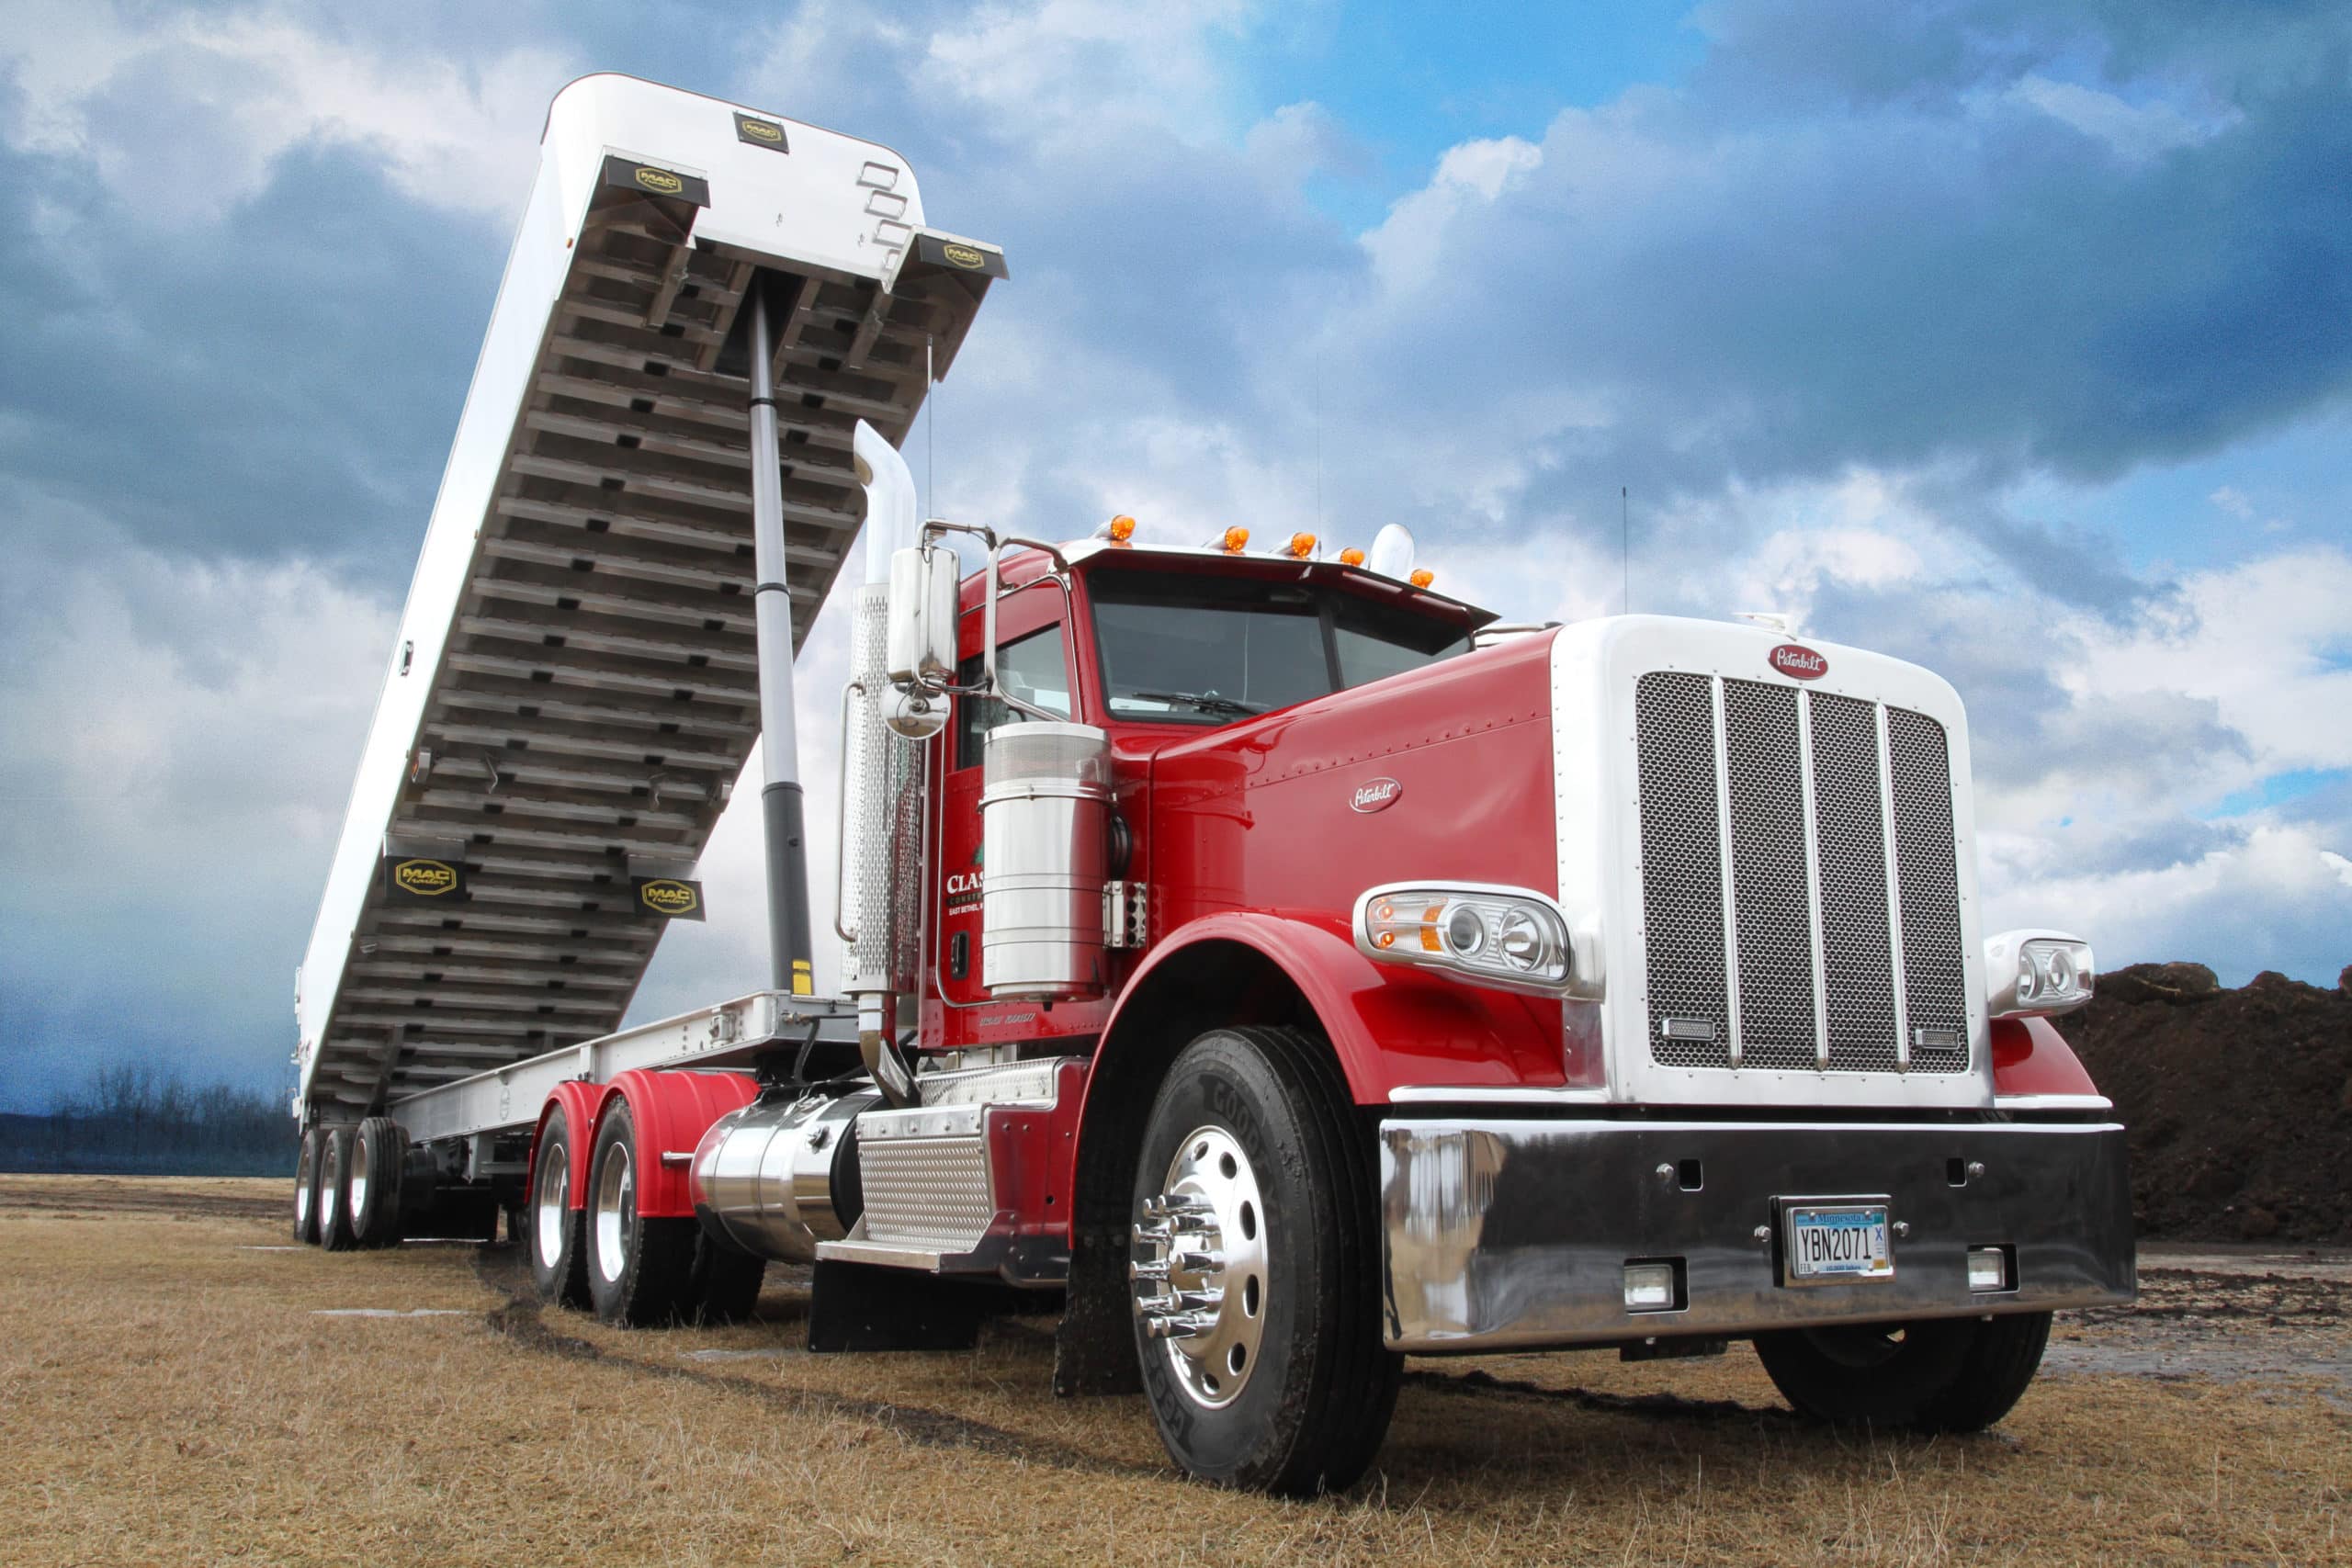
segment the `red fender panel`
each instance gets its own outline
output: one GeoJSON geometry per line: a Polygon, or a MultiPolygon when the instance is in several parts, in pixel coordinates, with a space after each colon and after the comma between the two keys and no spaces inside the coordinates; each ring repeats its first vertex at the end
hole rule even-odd
{"type": "Polygon", "coordinates": [[[1191,921],[1155,945],[1126,987],[1105,1028],[1105,1040],[1115,1040],[1127,1006],[1158,966],[1204,942],[1225,941],[1250,947],[1265,955],[1296,985],[1326,1030],[1358,1104],[1384,1104],[1394,1088],[1414,1084],[1545,1087],[1565,1082],[1561,1007],[1557,1002],[1467,985],[1439,976],[1375,964],[1358,951],[1341,925],[1327,916],[1295,917],[1269,912],[1216,913],[1191,921]]]}
{"type": "Polygon", "coordinates": [[[757,1084],[748,1073],[628,1070],[616,1075],[604,1094],[598,1125],[615,1104],[626,1100],[636,1130],[637,1213],[647,1217],[692,1217],[688,1160],[709,1127],[721,1117],[748,1104],[757,1095],[757,1084]],[[688,1156],[673,1162],[671,1154],[688,1156]]]}
{"type": "Polygon", "coordinates": [[[1991,1042],[1996,1095],[2047,1094],[2090,1095],[2099,1091],[2074,1052],[2049,1021],[2040,1018],[1994,1020],[1991,1024],[1991,1042]]]}
{"type": "Polygon", "coordinates": [[[565,1114],[570,1135],[567,1150],[569,1170],[568,1208],[583,1208],[589,1162],[603,1093],[602,1086],[581,1080],[569,1080],[558,1085],[543,1105],[534,1134],[525,1192],[535,1193],[543,1139],[552,1112],[560,1106],[565,1114]]]}

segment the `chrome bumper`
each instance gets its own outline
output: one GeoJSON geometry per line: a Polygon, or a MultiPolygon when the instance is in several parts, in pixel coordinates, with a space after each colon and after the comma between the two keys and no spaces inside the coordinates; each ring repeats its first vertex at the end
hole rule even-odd
{"type": "Polygon", "coordinates": [[[1465,1352],[1629,1341],[1673,1336],[1736,1337],[1788,1326],[2032,1311],[2132,1302],[2137,1290],[2124,1133],[2120,1124],[1932,1124],[1566,1121],[1427,1116],[1384,1121],[1380,1146],[1387,1345],[1398,1350],[1465,1352]],[[1886,1201],[1894,1230],[1892,1279],[1784,1284],[1781,1201],[1849,1198],[1886,1201]],[[1623,1303],[1623,1266],[1631,1259],[1678,1261],[1684,1288],[1677,1311],[1629,1313],[1623,1303]],[[2011,1247],[2015,1290],[1972,1294],[1965,1259],[1970,1247],[2011,1247]]]}

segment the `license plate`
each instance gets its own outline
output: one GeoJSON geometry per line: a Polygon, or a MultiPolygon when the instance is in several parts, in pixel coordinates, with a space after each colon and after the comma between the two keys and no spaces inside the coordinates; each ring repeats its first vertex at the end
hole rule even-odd
{"type": "Polygon", "coordinates": [[[1890,1249],[1887,1206],[1882,1204],[1795,1205],[1785,1209],[1787,1276],[1791,1282],[1821,1282],[1892,1278],[1894,1269],[1890,1249]]]}

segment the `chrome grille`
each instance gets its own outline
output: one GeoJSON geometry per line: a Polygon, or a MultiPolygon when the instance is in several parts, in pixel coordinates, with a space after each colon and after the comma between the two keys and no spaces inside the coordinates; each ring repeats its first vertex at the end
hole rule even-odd
{"type": "Polygon", "coordinates": [[[1893,1070],[1898,1064],[1884,829],[1879,779],[1876,707],[1852,698],[1809,694],[1826,998],[1831,1059],[1864,1070],[1893,1070]]]}
{"type": "Polygon", "coordinates": [[[1649,954],[1652,1043],[1655,1060],[1676,1066],[1729,1066],[1730,1012],[1725,974],[1720,840],[1711,683],[1704,676],[1657,672],[1641,678],[1638,698],[1641,741],[1638,752],[1644,911],[1649,954]],[[1691,1037],[1674,1038],[1666,1032],[1670,1024],[1684,1025],[1691,1037]]]}
{"type": "Polygon", "coordinates": [[[1739,1027],[1740,1066],[1802,1069],[1814,1067],[1818,1045],[1810,905],[1798,739],[1798,696],[1792,689],[1730,680],[1724,686],[1724,750],[1729,790],[1739,1027]]]}
{"type": "Polygon", "coordinates": [[[1966,1066],[1966,1022],[1947,739],[1940,725],[1920,714],[1890,707],[1887,714],[1887,736],[1899,884],[1899,915],[1904,939],[1904,985],[1913,1066],[1921,1070],[1955,1071],[1966,1066]]]}
{"type": "Polygon", "coordinates": [[[1666,1066],[1863,1072],[1960,1072],[1968,1066],[1951,784],[1947,739],[1939,723],[1915,711],[1773,684],[1660,671],[1639,678],[1634,710],[1648,1022],[1651,1059],[1666,1066]]]}

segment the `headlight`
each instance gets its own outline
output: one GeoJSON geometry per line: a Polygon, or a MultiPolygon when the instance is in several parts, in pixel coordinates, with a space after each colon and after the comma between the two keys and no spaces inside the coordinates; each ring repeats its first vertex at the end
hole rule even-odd
{"type": "Polygon", "coordinates": [[[1995,1017],[2051,1016],[2074,1010],[2087,1003],[2094,994],[2096,967],[2091,947],[2078,939],[2058,931],[2020,929],[1988,938],[1984,945],[1988,1015],[1995,1017]]]}
{"type": "Polygon", "coordinates": [[[1530,890],[1478,885],[1390,885],[1367,891],[1355,904],[1354,934],[1360,952],[1386,962],[1451,970],[1475,981],[1504,988],[1556,996],[1579,988],[1574,945],[1565,916],[1550,898],[1530,890]]]}

